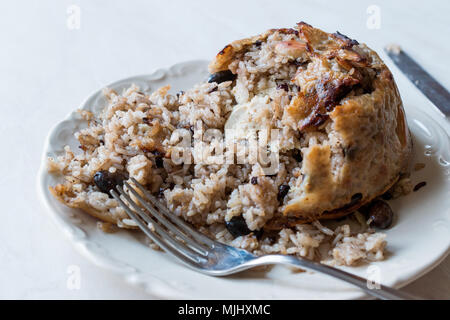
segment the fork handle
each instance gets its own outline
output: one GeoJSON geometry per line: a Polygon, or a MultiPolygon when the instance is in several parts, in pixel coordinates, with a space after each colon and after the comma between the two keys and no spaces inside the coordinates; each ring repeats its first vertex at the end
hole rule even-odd
{"type": "Polygon", "coordinates": [[[255,263],[258,265],[280,264],[309,269],[329,275],[354,285],[358,287],[370,295],[385,300],[415,300],[419,298],[396,289],[389,287],[380,284],[378,288],[370,289],[367,284],[367,279],[357,276],[339,269],[335,268],[316,262],[309,260],[291,256],[279,255],[268,255],[257,258],[249,263],[255,263]]]}

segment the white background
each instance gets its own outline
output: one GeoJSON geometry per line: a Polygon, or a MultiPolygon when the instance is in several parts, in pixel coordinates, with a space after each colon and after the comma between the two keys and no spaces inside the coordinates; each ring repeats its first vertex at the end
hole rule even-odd
{"type": "MultiPolygon", "coordinates": [[[[96,268],[76,252],[48,216],[38,200],[36,189],[36,175],[45,138],[51,127],[79,105],[90,93],[116,80],[138,74],[149,73],[160,67],[167,67],[178,62],[195,59],[209,59],[230,41],[276,27],[290,27],[301,20],[330,32],[339,31],[368,45],[380,53],[391,68],[402,92],[413,88],[382,52],[382,46],[391,42],[398,43],[448,89],[450,81],[449,47],[450,24],[448,18],[450,10],[449,1],[293,1],[267,0],[187,1],[79,1],[55,0],[51,1],[0,1],[0,104],[3,120],[0,129],[1,154],[0,161],[0,193],[2,221],[0,225],[0,298],[17,299],[49,298],[90,299],[110,298],[129,299],[150,298],[142,290],[125,285],[117,276],[96,268]],[[68,268],[73,265],[78,266],[81,272],[81,289],[72,291],[67,288],[68,268]],[[367,8],[376,4],[380,10],[380,29],[369,29],[367,8]],[[68,9],[73,4],[80,8],[80,28],[70,29],[68,9]]],[[[450,298],[450,257],[427,275],[407,286],[407,291],[428,298],[450,298]]],[[[406,109],[409,102],[417,104],[432,113],[437,113],[425,98],[411,100],[403,94],[406,109]]]]}

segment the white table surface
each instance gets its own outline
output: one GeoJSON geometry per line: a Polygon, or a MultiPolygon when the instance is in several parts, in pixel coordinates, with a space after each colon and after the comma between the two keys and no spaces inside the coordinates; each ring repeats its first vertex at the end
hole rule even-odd
{"type": "MultiPolygon", "coordinates": [[[[386,43],[397,42],[445,86],[449,89],[450,77],[450,44],[449,1],[293,1],[252,1],[244,0],[212,1],[105,1],[56,0],[52,1],[0,1],[0,105],[3,121],[0,127],[0,139],[3,151],[0,160],[0,189],[2,222],[0,226],[0,298],[15,299],[151,299],[143,290],[125,285],[118,276],[97,268],[75,251],[47,214],[39,202],[36,190],[36,175],[45,138],[51,127],[79,105],[90,93],[116,80],[138,74],[148,73],[158,68],[193,59],[209,59],[229,41],[258,33],[273,27],[289,27],[302,20],[327,31],[337,30],[370,46],[386,57],[381,49],[386,43]],[[69,266],[78,266],[81,273],[81,287],[71,291],[67,285],[69,266]],[[380,15],[379,26],[366,22],[377,13],[367,14],[370,5],[377,5],[380,15]],[[76,12],[80,8],[78,29],[76,12]]],[[[450,257],[439,266],[405,288],[408,292],[428,298],[450,299],[450,257]]],[[[386,59],[393,71],[407,108],[409,103],[417,105],[438,117],[437,113],[426,99],[418,93],[411,95],[405,93],[415,89],[398,70],[386,59]]]]}

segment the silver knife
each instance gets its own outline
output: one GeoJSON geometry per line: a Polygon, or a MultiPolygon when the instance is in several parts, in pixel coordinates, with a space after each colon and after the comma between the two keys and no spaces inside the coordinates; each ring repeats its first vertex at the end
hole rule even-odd
{"type": "Polygon", "coordinates": [[[426,97],[446,116],[450,116],[450,93],[428,73],[419,65],[406,53],[398,46],[394,45],[391,45],[384,48],[385,51],[395,64],[426,97]]]}

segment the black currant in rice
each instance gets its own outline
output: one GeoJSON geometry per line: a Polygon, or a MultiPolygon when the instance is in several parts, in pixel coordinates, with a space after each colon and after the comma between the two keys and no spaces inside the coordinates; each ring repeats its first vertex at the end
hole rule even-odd
{"type": "Polygon", "coordinates": [[[126,176],[122,173],[118,171],[112,173],[107,170],[100,170],[102,171],[97,171],[94,176],[94,182],[97,187],[101,192],[106,193],[109,195],[111,190],[116,190],[116,186],[118,185],[123,186],[123,182],[126,178],[126,176]]]}
{"type": "Polygon", "coordinates": [[[234,216],[230,221],[226,221],[226,227],[233,237],[237,237],[249,234],[251,231],[248,227],[246,223],[244,218],[241,216],[234,216]]]}
{"type": "Polygon", "coordinates": [[[277,197],[278,201],[282,201],[288,193],[290,189],[290,186],[285,184],[281,185],[280,186],[278,192],[278,193],[277,197]]]}
{"type": "Polygon", "coordinates": [[[292,157],[298,162],[302,162],[303,159],[301,151],[298,149],[293,149],[292,153],[292,157]]]}
{"type": "Polygon", "coordinates": [[[157,168],[163,168],[164,166],[163,158],[159,156],[157,157],[155,157],[155,164],[157,168]]]}
{"type": "Polygon", "coordinates": [[[214,82],[219,84],[226,81],[233,81],[238,76],[234,74],[229,70],[223,70],[225,71],[220,71],[210,75],[210,76],[208,79],[208,83],[212,83],[214,82]]]}
{"type": "Polygon", "coordinates": [[[382,200],[379,199],[374,201],[370,204],[366,210],[366,213],[370,222],[369,225],[376,228],[380,229],[384,229],[388,228],[392,225],[394,214],[389,204],[382,200]]]}

